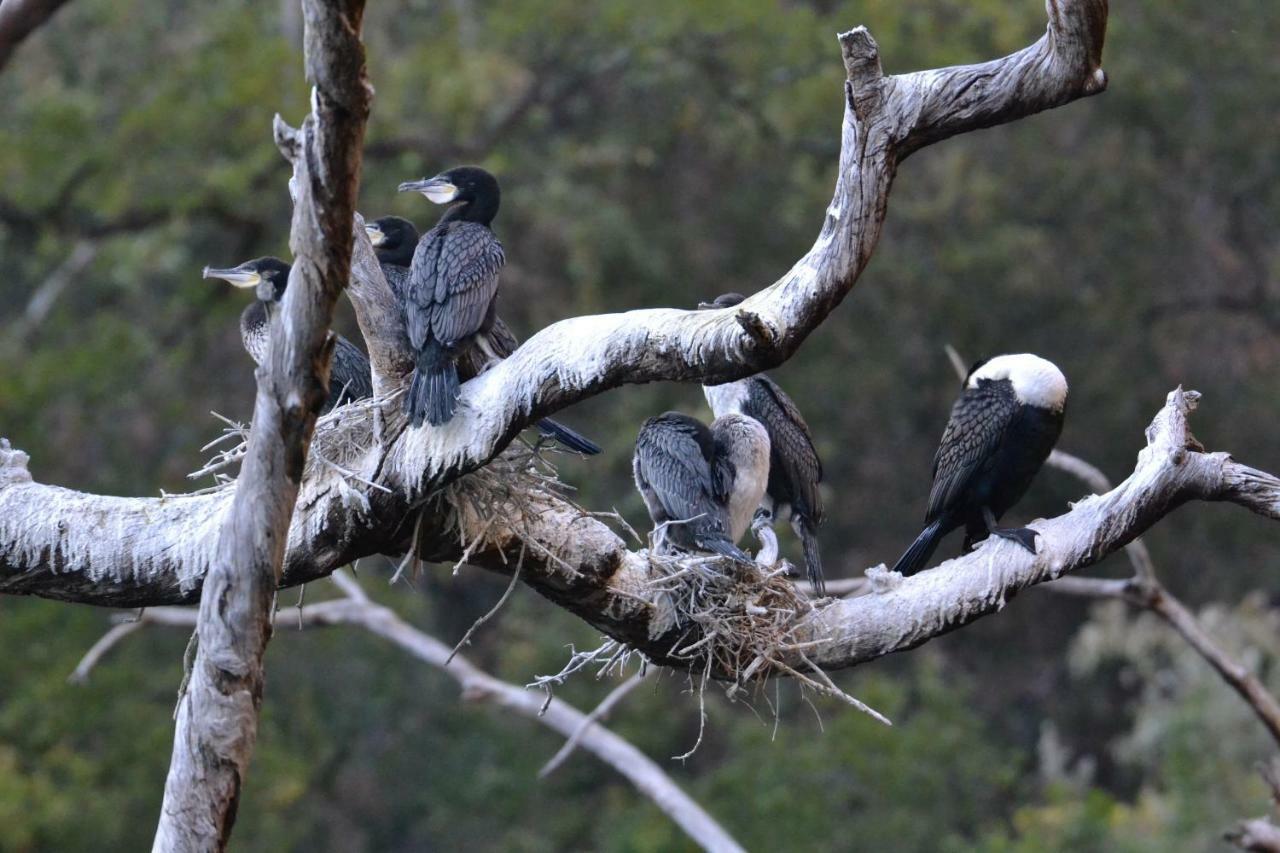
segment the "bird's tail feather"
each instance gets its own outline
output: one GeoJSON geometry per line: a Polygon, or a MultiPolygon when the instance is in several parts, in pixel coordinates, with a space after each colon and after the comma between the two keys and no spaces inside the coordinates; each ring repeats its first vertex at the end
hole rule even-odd
{"type": "Polygon", "coordinates": [[[545,418],[537,422],[537,428],[544,434],[553,438],[567,449],[587,455],[595,455],[602,452],[602,448],[589,439],[567,426],[549,418],[545,418]]]}
{"type": "Polygon", "coordinates": [[[923,568],[933,554],[943,535],[943,522],[940,518],[927,525],[894,565],[893,570],[905,575],[911,575],[923,568]]]}
{"type": "Polygon", "coordinates": [[[416,367],[405,402],[405,407],[413,427],[421,426],[424,420],[435,426],[447,423],[455,413],[460,392],[460,383],[456,365],[451,353],[433,340],[418,355],[416,367]]]}
{"type": "Polygon", "coordinates": [[[699,548],[705,551],[722,555],[743,563],[748,563],[752,562],[751,558],[726,537],[721,534],[708,533],[699,535],[696,541],[699,548]]]}
{"type": "Polygon", "coordinates": [[[818,542],[814,528],[809,519],[802,517],[794,517],[793,526],[801,541],[808,577],[816,594],[820,597],[825,597],[826,593],[824,576],[818,542]]]}

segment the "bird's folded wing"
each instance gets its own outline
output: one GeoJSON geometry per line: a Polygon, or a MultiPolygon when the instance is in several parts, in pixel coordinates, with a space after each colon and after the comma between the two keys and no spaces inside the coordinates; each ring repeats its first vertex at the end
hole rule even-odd
{"type": "Polygon", "coordinates": [[[501,244],[487,227],[471,223],[462,223],[449,231],[441,248],[435,271],[436,281],[434,305],[431,314],[431,332],[439,340],[448,344],[462,340],[478,332],[484,323],[497,292],[500,272],[505,260],[501,244]]]}
{"type": "Polygon", "coordinates": [[[931,522],[952,506],[978,475],[988,468],[1003,437],[1016,412],[1017,404],[1013,397],[993,385],[964,390],[954,406],[935,458],[934,476],[925,523],[931,522]]]}
{"type": "Polygon", "coordinates": [[[705,524],[720,525],[720,509],[714,500],[711,469],[696,435],[682,425],[659,419],[651,419],[642,430],[637,440],[635,461],[637,472],[654,492],[668,517],[675,520],[687,520],[700,517],[705,524]]]}
{"type": "Polygon", "coordinates": [[[781,469],[774,473],[787,479],[794,507],[815,522],[820,522],[824,514],[819,485],[823,476],[822,466],[808,426],[792,400],[776,383],[766,376],[758,375],[752,379],[745,406],[745,413],[761,422],[769,433],[771,444],[771,464],[781,469]]]}

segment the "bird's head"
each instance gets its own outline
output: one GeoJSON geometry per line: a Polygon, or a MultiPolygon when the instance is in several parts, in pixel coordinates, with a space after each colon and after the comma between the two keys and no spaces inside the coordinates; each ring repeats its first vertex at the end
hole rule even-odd
{"type": "Polygon", "coordinates": [[[486,170],[473,166],[462,166],[443,172],[432,178],[402,183],[398,188],[400,192],[419,192],[434,203],[449,206],[446,217],[488,225],[497,214],[500,201],[500,189],[497,179],[486,170]]]}
{"type": "Polygon", "coordinates": [[[713,310],[727,308],[735,306],[744,301],[746,297],[739,293],[733,292],[729,292],[716,297],[712,302],[699,302],[697,308],[700,310],[713,310]]]}
{"type": "Polygon", "coordinates": [[[409,266],[419,238],[418,231],[411,221],[397,216],[387,216],[365,224],[365,229],[374,248],[379,261],[402,266],[409,266]]]}
{"type": "Polygon", "coordinates": [[[240,288],[256,288],[257,299],[264,302],[278,302],[282,298],[288,283],[290,265],[277,258],[271,257],[263,257],[243,263],[236,267],[223,269],[207,267],[203,270],[203,277],[220,279],[240,288]]]}
{"type": "Polygon", "coordinates": [[[1023,353],[1002,355],[976,363],[965,380],[965,387],[969,389],[979,388],[984,382],[1008,381],[1019,402],[1060,413],[1064,408],[1068,391],[1067,381],[1059,368],[1051,362],[1033,354],[1023,353]]]}

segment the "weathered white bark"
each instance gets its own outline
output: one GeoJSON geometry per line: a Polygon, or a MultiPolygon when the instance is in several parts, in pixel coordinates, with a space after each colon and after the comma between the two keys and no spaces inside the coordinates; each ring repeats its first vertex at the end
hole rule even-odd
{"type": "MultiPolygon", "coordinates": [[[[509,359],[464,385],[462,411],[448,426],[407,431],[396,400],[347,407],[320,421],[312,452],[340,465],[342,471],[312,459],[290,533],[282,584],[302,583],[366,553],[404,551],[409,534],[403,518],[433,490],[490,461],[523,426],[565,405],[623,384],[663,380],[715,381],[736,378],[782,362],[851,290],[877,241],[897,163],[920,147],[962,132],[1013,120],[1096,93],[1106,80],[1099,67],[1108,6],[1103,0],[1049,0],[1047,35],[1021,52],[987,63],[887,77],[881,74],[876,44],[862,27],[839,36],[846,72],[841,154],[836,190],[816,244],[784,277],[735,308],[716,312],[649,310],[564,320],[535,335],[509,359]]],[[[229,493],[198,498],[110,499],[31,484],[0,490],[0,592],[127,606],[194,600],[213,556],[210,517],[226,515],[229,493]]],[[[387,302],[386,287],[358,228],[352,296],[368,345],[380,394],[398,389],[405,368],[398,315],[387,302]]],[[[456,557],[459,549],[445,545],[446,531],[429,529],[424,534],[442,547],[433,556],[456,557]]],[[[595,559],[596,572],[612,573],[617,557],[595,559]]]]}
{"type": "Polygon", "coordinates": [[[281,145],[294,164],[295,209],[290,239],[294,257],[290,286],[273,324],[269,356],[256,372],[258,389],[246,455],[230,502],[219,515],[219,535],[205,537],[202,548],[214,541],[202,590],[197,629],[198,646],[187,687],[178,703],[174,747],[153,848],[158,851],[225,850],[235,819],[242,784],[253,751],[264,680],[262,657],[271,632],[271,611],[314,423],[325,397],[331,344],[328,331],[336,301],[346,283],[351,259],[350,229],[359,181],[361,149],[370,96],[364,74],[364,52],[358,36],[364,0],[310,0],[305,3],[307,75],[313,84],[313,111],[298,132],[281,145]]]}
{"type": "MultiPolygon", "coordinates": [[[[1032,47],[991,63],[890,77],[881,75],[875,43],[862,28],[839,37],[847,75],[841,154],[836,191],[817,243],[783,278],[734,309],[712,312],[652,310],[566,320],[541,331],[505,361],[465,385],[460,415],[440,429],[405,430],[398,401],[382,399],[345,407],[319,421],[293,524],[281,584],[301,583],[370,553],[403,553],[413,536],[424,559],[467,560],[508,574],[520,549],[528,547],[522,580],[611,635],[667,663],[673,626],[655,617],[665,606],[652,587],[648,559],[630,551],[605,525],[547,490],[528,483],[512,494],[513,477],[497,481],[488,514],[457,504],[454,485],[498,454],[518,429],[555,408],[621,384],[659,379],[712,380],[741,376],[784,360],[852,287],[876,243],[896,165],[918,147],[967,130],[1015,119],[1098,91],[1106,80],[1099,67],[1107,3],[1096,0],[1050,0],[1048,33],[1032,47]]],[[[1186,436],[1187,398],[1176,394],[1152,427],[1154,439],[1129,481],[1040,526],[1043,546],[1037,558],[999,542],[875,595],[827,604],[797,618],[795,635],[815,643],[798,665],[847,666],[913,645],[998,608],[1019,589],[1095,562],[1131,539],[1173,507],[1192,498],[1231,500],[1275,516],[1275,478],[1233,463],[1223,455],[1170,449],[1186,436]]],[[[21,458],[8,455],[9,486],[0,486],[0,591],[117,605],[151,605],[194,600],[213,553],[209,519],[226,515],[231,495],[133,500],[97,498],[30,482],[21,458]]],[[[383,393],[398,389],[404,367],[397,311],[357,227],[353,298],[383,393]]]]}
{"type": "MultiPolygon", "coordinates": [[[[1052,591],[1087,597],[1120,599],[1138,608],[1149,610],[1161,618],[1189,644],[1251,708],[1275,741],[1280,745],[1280,704],[1258,676],[1225,649],[1201,624],[1192,611],[1167,589],[1157,576],[1150,553],[1141,538],[1136,538],[1124,547],[1134,569],[1133,577],[1120,580],[1080,577],[1063,577],[1048,586],[1052,591]]],[[[1111,484],[1101,470],[1077,457],[1056,450],[1049,461],[1052,466],[1072,474],[1099,492],[1111,491],[1111,484]]]]}
{"type": "MultiPolygon", "coordinates": [[[[276,620],[311,627],[343,625],[365,629],[395,644],[423,662],[444,672],[456,681],[465,700],[489,702],[540,723],[567,738],[566,747],[553,760],[562,762],[573,745],[593,754],[623,776],[673,820],[694,841],[709,851],[742,851],[732,836],[653,761],[629,742],[602,725],[595,712],[587,715],[557,697],[548,702],[542,694],[491,676],[435,638],[411,626],[390,609],[372,602],[355,581],[338,571],[332,577],[344,593],[345,598],[308,605],[296,612],[282,611],[276,620]]],[[[196,614],[190,608],[160,607],[144,610],[138,621],[115,625],[84,657],[71,677],[75,681],[84,681],[106,653],[124,638],[146,625],[194,626],[196,614]]]]}

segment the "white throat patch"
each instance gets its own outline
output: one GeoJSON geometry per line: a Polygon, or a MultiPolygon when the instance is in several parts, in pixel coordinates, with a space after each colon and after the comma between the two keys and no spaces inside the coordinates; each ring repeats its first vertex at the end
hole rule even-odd
{"type": "Polygon", "coordinates": [[[737,413],[742,414],[748,391],[746,379],[713,386],[703,385],[704,395],[715,417],[720,417],[727,414],[737,413]]]}
{"type": "Polygon", "coordinates": [[[438,204],[446,204],[451,202],[458,196],[458,190],[456,186],[449,185],[424,190],[423,194],[433,203],[438,204]]]}
{"type": "Polygon", "coordinates": [[[1052,362],[1032,354],[1000,355],[990,360],[971,375],[966,387],[975,388],[979,379],[996,380],[1009,380],[1019,402],[1054,411],[1061,411],[1065,404],[1068,388],[1065,376],[1052,362]]]}

